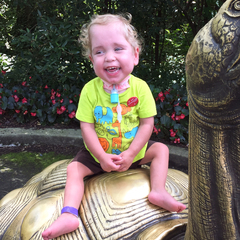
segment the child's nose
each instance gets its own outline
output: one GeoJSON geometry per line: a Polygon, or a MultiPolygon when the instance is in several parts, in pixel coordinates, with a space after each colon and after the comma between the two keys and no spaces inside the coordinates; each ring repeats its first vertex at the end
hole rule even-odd
{"type": "Polygon", "coordinates": [[[115,58],[115,54],[112,52],[107,52],[105,56],[105,61],[110,62],[108,61],[113,61],[117,58],[115,58]]]}

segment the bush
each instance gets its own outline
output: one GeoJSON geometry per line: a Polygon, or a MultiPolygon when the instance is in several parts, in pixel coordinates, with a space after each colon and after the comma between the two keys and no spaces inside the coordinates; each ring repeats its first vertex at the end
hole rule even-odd
{"type": "Polygon", "coordinates": [[[150,87],[152,91],[156,101],[157,109],[157,115],[155,118],[155,125],[153,131],[159,138],[163,138],[169,140],[174,143],[180,143],[188,144],[188,130],[189,114],[187,98],[187,92],[185,86],[179,86],[179,84],[175,84],[167,90],[163,91],[159,88],[155,88],[152,84],[150,87]]]}
{"type": "MultiPolygon", "coordinates": [[[[28,122],[33,118],[37,118],[42,125],[57,123],[69,123],[71,119],[75,117],[75,113],[76,111],[79,98],[80,89],[75,86],[70,86],[67,84],[61,85],[55,89],[51,88],[47,85],[43,86],[38,86],[31,83],[31,77],[29,77],[29,80],[17,85],[12,87],[7,83],[0,83],[0,115],[4,114],[7,111],[13,115],[19,123],[28,122]]],[[[3,76],[7,74],[2,70],[3,76]]]]}

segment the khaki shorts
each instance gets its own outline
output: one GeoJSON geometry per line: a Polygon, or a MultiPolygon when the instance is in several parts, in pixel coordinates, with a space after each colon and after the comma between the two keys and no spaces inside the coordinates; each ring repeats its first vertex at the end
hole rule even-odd
{"type": "MultiPolygon", "coordinates": [[[[101,165],[97,162],[95,160],[91,155],[84,145],[82,147],[75,157],[72,161],[72,162],[76,161],[81,163],[91,170],[94,174],[102,173],[106,172],[101,168],[101,165]]],[[[142,159],[140,159],[132,164],[129,169],[134,169],[139,168],[141,167],[140,163],[142,159]]],[[[149,149],[151,145],[155,143],[155,141],[149,140],[148,142],[147,149],[149,149]]]]}

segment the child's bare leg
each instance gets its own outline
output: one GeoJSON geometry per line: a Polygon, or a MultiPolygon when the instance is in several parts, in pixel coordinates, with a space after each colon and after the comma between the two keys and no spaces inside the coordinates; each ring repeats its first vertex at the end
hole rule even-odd
{"type": "MultiPolygon", "coordinates": [[[[68,165],[67,171],[67,178],[65,190],[64,195],[64,207],[67,206],[73,207],[77,209],[79,208],[82,198],[84,191],[84,186],[83,177],[94,174],[92,171],[82,164],[78,162],[73,162],[68,165]]],[[[77,229],[79,225],[79,221],[77,217],[70,213],[62,213],[59,217],[53,224],[42,233],[42,236],[44,240],[55,238],[62,235],[73,231],[77,229]]]]}
{"type": "Polygon", "coordinates": [[[141,164],[144,164],[148,162],[151,162],[150,172],[151,190],[151,191],[148,196],[149,201],[153,204],[161,207],[169,211],[174,212],[179,212],[183,211],[186,207],[185,205],[181,203],[176,200],[166,191],[165,186],[167,175],[168,169],[169,155],[169,151],[167,146],[161,143],[156,142],[148,149],[144,158],[141,162],[141,164]]]}

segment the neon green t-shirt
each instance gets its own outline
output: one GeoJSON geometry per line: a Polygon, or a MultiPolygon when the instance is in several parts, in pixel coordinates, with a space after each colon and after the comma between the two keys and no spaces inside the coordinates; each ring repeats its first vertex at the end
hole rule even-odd
{"type": "MultiPolygon", "coordinates": [[[[132,75],[130,76],[129,83],[130,87],[124,92],[119,94],[119,101],[122,109],[121,113],[122,117],[121,123],[117,120],[117,110],[116,108],[118,104],[112,104],[110,100],[110,93],[107,93],[103,88],[103,82],[98,76],[85,85],[82,90],[76,114],[76,118],[83,122],[94,123],[95,129],[101,145],[106,153],[117,154],[117,155],[128,149],[136,134],[139,126],[139,118],[147,118],[156,115],[156,107],[154,99],[150,90],[146,82],[132,75]]],[[[134,159],[133,162],[143,158],[146,152],[147,142],[134,159]]],[[[98,163],[99,161],[91,154],[98,163]]]]}

